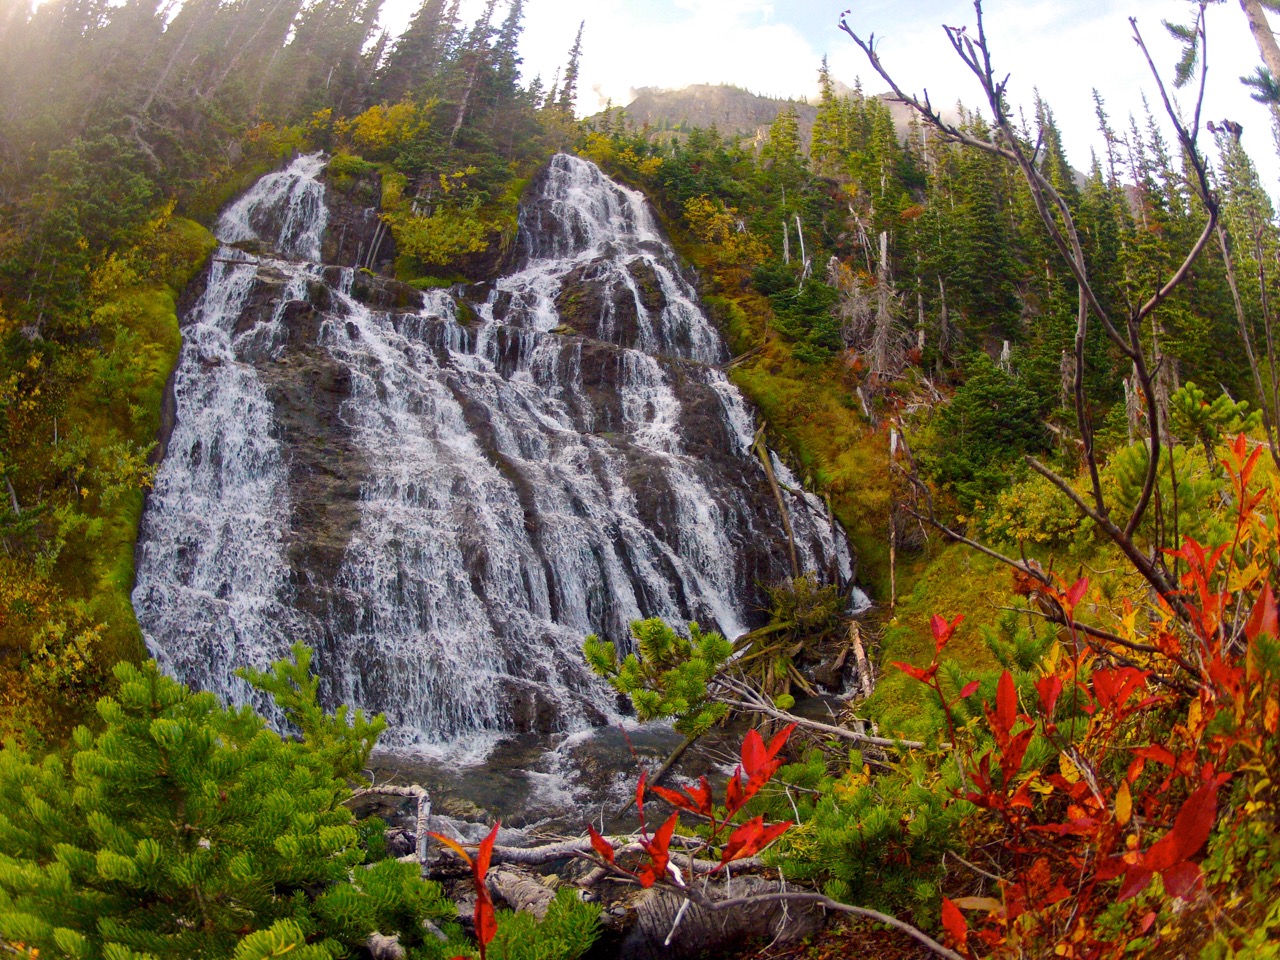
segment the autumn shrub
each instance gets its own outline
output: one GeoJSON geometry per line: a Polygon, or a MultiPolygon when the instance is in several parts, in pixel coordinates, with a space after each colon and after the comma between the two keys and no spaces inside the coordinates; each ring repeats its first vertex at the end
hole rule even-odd
{"type": "MultiPolygon", "coordinates": [[[[957,732],[956,756],[965,778],[953,801],[979,809],[968,825],[970,845],[983,850],[988,866],[969,878],[978,893],[943,902],[942,920],[957,948],[1003,955],[1037,953],[1096,958],[1160,951],[1229,956],[1253,934],[1239,919],[1274,925],[1267,909],[1280,891],[1280,872],[1275,867],[1280,738],[1280,624],[1272,585],[1280,544],[1280,489],[1273,480],[1257,490],[1252,480],[1261,452],[1240,435],[1221,462],[1227,485],[1217,500],[1224,538],[1208,548],[1189,536],[1170,555],[1181,589],[1142,609],[1126,601],[1107,627],[1088,624],[1104,606],[1084,577],[1067,586],[1019,574],[1015,585],[1031,602],[1056,613],[1065,630],[1064,642],[1041,657],[1031,692],[1009,668],[1002,671],[992,700],[981,697],[983,719],[957,732]],[[1233,918],[1232,929],[1207,929],[1199,919],[1206,912],[1233,918]]],[[[899,666],[947,700],[935,679],[952,630],[938,617],[938,651],[929,667],[899,666]]],[[[962,698],[979,693],[976,683],[960,692],[962,698]]]]}

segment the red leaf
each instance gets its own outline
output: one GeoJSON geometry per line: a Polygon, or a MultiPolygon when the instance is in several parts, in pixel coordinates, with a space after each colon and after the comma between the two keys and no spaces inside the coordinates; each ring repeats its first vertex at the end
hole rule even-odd
{"type": "Polygon", "coordinates": [[[686,797],[680,793],[657,785],[649,787],[649,792],[658,796],[670,804],[679,808],[689,810],[696,810],[695,805],[686,797]]]}
{"type": "Polygon", "coordinates": [[[1176,761],[1174,756],[1166,747],[1159,745],[1152,745],[1135,749],[1134,752],[1137,756],[1163,764],[1171,768],[1174,767],[1176,761]]]}
{"type": "Polygon", "coordinates": [[[766,759],[771,761],[775,759],[788,740],[790,736],[796,728],[796,724],[792,723],[780,731],[771,739],[766,752],[766,759]]]}
{"type": "Polygon", "coordinates": [[[936,664],[928,668],[917,668],[907,663],[894,661],[891,665],[901,670],[920,682],[927,683],[933,678],[937,671],[936,664]]]}
{"type": "Polygon", "coordinates": [[[1253,641],[1262,633],[1273,637],[1280,637],[1280,617],[1278,617],[1275,597],[1269,582],[1264,587],[1255,604],[1244,631],[1248,640],[1253,641]]]}
{"type": "Polygon", "coordinates": [[[958,615],[953,621],[949,622],[939,615],[935,614],[931,617],[930,626],[935,640],[936,650],[940,652],[950,640],[958,626],[964,619],[964,615],[958,615]]]}
{"type": "Polygon", "coordinates": [[[492,829],[485,839],[481,841],[473,867],[473,873],[478,887],[483,887],[491,860],[493,847],[499,830],[500,822],[494,824],[492,829]]]}
{"type": "Polygon", "coordinates": [[[1002,751],[1001,766],[1006,791],[1012,780],[1019,772],[1027,749],[1034,733],[1034,728],[1028,728],[1012,738],[1002,751]]]}
{"type": "Polygon", "coordinates": [[[494,907],[486,888],[478,888],[477,893],[477,899],[474,914],[474,919],[477,939],[480,945],[482,960],[485,956],[485,948],[495,937],[497,930],[496,917],[494,907]]]}
{"type": "Polygon", "coordinates": [[[1073,584],[1068,590],[1065,596],[1065,605],[1068,613],[1072,612],[1086,592],[1088,587],[1088,579],[1082,577],[1073,584]]]}
{"type": "Polygon", "coordinates": [[[1200,868],[1196,863],[1184,860],[1161,872],[1161,876],[1167,893],[1171,896],[1185,900],[1189,900],[1199,887],[1202,876],[1200,868]]]}
{"type": "Polygon", "coordinates": [[[754,775],[767,759],[765,746],[758,730],[752,729],[747,732],[741,747],[742,766],[748,777],[754,775]]]}
{"type": "Polygon", "coordinates": [[[1143,859],[1143,866],[1150,870],[1165,871],[1197,853],[1207,840],[1214,824],[1216,809],[1216,795],[1220,781],[1214,780],[1200,786],[1184,802],[1170,831],[1149,849],[1143,859]]]}
{"type": "Polygon", "coordinates": [[[688,785],[682,788],[696,804],[697,811],[706,816],[711,817],[713,812],[713,803],[712,792],[707,776],[700,777],[699,786],[688,785]]]}
{"type": "Polygon", "coordinates": [[[1016,721],[1017,709],[1017,696],[1012,676],[1006,669],[1002,674],[998,683],[996,703],[996,717],[1003,733],[1007,735],[1016,721]]]}
{"type": "Polygon", "coordinates": [[[1105,709],[1119,709],[1132,697],[1133,693],[1145,685],[1149,672],[1130,667],[1122,667],[1115,669],[1100,669],[1095,671],[1091,679],[1092,685],[1100,705],[1105,709]]]}
{"type": "Polygon", "coordinates": [[[726,786],[726,800],[727,818],[736,813],[748,799],[745,795],[741,778],[741,769],[737,768],[726,786]]]}
{"type": "Polygon", "coordinates": [[[591,840],[592,846],[599,855],[609,863],[615,863],[615,852],[613,846],[599,833],[595,830],[593,826],[588,825],[588,830],[591,840]]]}
{"type": "Polygon", "coordinates": [[[975,680],[965,685],[961,690],[959,695],[961,699],[966,699],[974,694],[980,688],[980,681],[975,680]]]}
{"type": "Polygon", "coordinates": [[[1057,700],[1061,693],[1063,688],[1062,680],[1055,675],[1040,678],[1035,684],[1044,713],[1046,717],[1052,717],[1057,700]]]}
{"type": "Polygon", "coordinates": [[[793,824],[792,820],[766,827],[763,822],[763,817],[758,816],[736,828],[726,842],[719,867],[736,860],[752,856],[765,848],[784,833],[793,824]]]}
{"type": "Polygon", "coordinates": [[[650,856],[655,879],[666,873],[669,860],[669,844],[679,817],[679,813],[673,813],[656,832],[651,841],[640,840],[641,845],[650,856]]]}
{"type": "Polygon", "coordinates": [[[459,843],[438,833],[428,831],[427,835],[446,845],[461,857],[468,866],[474,869],[473,861],[471,857],[459,843]]]}
{"type": "Polygon", "coordinates": [[[1149,884],[1154,875],[1152,871],[1143,868],[1139,866],[1133,866],[1126,872],[1124,881],[1118,895],[1118,901],[1124,901],[1142,892],[1149,884]]]}
{"type": "Polygon", "coordinates": [[[947,898],[943,896],[941,911],[942,924],[955,943],[960,946],[964,946],[967,940],[968,932],[967,924],[959,908],[947,898]]]}

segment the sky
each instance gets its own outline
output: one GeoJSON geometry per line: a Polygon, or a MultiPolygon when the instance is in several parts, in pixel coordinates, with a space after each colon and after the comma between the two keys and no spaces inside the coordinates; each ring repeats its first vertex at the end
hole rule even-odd
{"type": "MultiPolygon", "coordinates": [[[[579,23],[585,20],[578,113],[589,116],[608,104],[626,105],[639,87],[679,88],[694,83],[730,83],[768,96],[807,97],[816,94],[819,62],[827,54],[834,78],[850,85],[860,76],[868,94],[887,89],[837,23],[841,11],[850,6],[849,24],[860,35],[876,34],[881,58],[904,90],[918,93],[927,89],[935,105],[979,105],[982,91],[949,46],[941,24],[974,26],[971,0],[683,0],[527,0],[522,52],[525,79],[541,74],[547,84],[565,61],[579,23]]],[[[1030,110],[1036,88],[1054,110],[1073,166],[1087,171],[1091,148],[1101,148],[1090,90],[1098,88],[1116,127],[1125,127],[1130,112],[1141,114],[1143,92],[1158,110],[1158,93],[1131,34],[1128,18],[1135,15],[1158,66],[1170,76],[1178,48],[1161,25],[1162,18],[1187,22],[1192,5],[1182,0],[986,0],[985,17],[997,73],[1010,73],[1010,100],[1030,110]]],[[[1208,75],[1204,119],[1233,119],[1244,126],[1244,141],[1274,197],[1280,192],[1280,167],[1266,109],[1252,101],[1237,79],[1260,62],[1239,4],[1230,2],[1210,6],[1208,18],[1208,75]]],[[[389,0],[383,16],[393,29],[411,15],[415,0],[389,0]]],[[[483,5],[482,0],[464,0],[463,15],[473,19],[483,5]]],[[[1178,95],[1189,113],[1195,104],[1189,91],[1178,95]]]]}

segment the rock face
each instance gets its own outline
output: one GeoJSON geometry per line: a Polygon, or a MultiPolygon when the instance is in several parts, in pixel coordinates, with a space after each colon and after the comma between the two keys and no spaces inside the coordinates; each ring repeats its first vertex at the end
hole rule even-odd
{"type": "MultiPolygon", "coordinates": [[[[173,431],[143,520],[134,603],[152,652],[180,679],[243,702],[250,695],[233,668],[266,665],[299,639],[316,648],[325,699],[388,713],[390,744],[447,743],[480,731],[564,729],[609,718],[617,702],[581,663],[581,638],[594,632],[627,648],[629,622],[650,615],[738,634],[759,621],[760,585],[791,573],[777,505],[751,447],[754,419],[717,365],[727,354],[641,195],[614,184],[590,163],[561,154],[532,182],[522,210],[516,271],[483,287],[423,293],[353,266],[374,239],[363,213],[325,194],[319,157],[304,157],[265,179],[226,211],[217,229],[224,243],[184,319],[184,344],[172,396],[173,431]],[[321,266],[321,254],[341,255],[346,264],[321,266]]],[[[817,499],[803,492],[783,468],[784,495],[804,567],[848,578],[849,548],[817,499]]]]}
{"type": "Polygon", "coordinates": [[[817,108],[801,100],[787,100],[760,96],[733,86],[698,84],[675,90],[644,88],[637,91],[635,99],[624,108],[629,122],[638,127],[646,126],[655,131],[689,128],[708,128],[715,126],[722,135],[731,137],[737,135],[763,142],[773,121],[789,108],[795,108],[803,149],[808,152],[817,108]]]}
{"type": "MultiPolygon", "coordinates": [[[[778,115],[793,107],[796,112],[802,151],[807,153],[810,147],[817,108],[806,101],[764,97],[733,86],[699,84],[675,90],[644,88],[637,90],[635,99],[623,109],[629,123],[637,128],[647,127],[655,137],[677,134],[689,129],[714,127],[725,137],[741,136],[760,145],[767,140],[769,128],[778,115]]],[[[889,110],[899,138],[905,140],[909,134],[912,110],[885,93],[879,96],[889,110]]],[[[854,92],[847,86],[835,80],[835,93],[843,96],[854,92]]],[[[951,123],[959,119],[953,108],[943,108],[943,117],[951,123]]]]}

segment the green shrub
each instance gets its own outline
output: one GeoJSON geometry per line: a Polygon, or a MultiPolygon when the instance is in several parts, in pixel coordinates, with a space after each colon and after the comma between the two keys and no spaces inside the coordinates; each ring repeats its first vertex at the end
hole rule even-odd
{"type": "Polygon", "coordinates": [[[98,702],[101,732],[77,729],[69,759],[52,756],[38,762],[12,745],[0,754],[0,937],[39,949],[41,956],[73,960],[276,956],[283,952],[314,959],[350,955],[375,930],[395,936],[418,956],[453,956],[465,948],[455,925],[456,910],[437,885],[420,880],[417,865],[388,860],[366,865],[377,848],[343,803],[351,797],[350,779],[364,764],[385,721],[322,713],[315,703],[315,678],[308,677],[309,650],[295,647],[296,660],[249,679],[272,695],[301,733],[301,739],[283,739],[249,708],[225,708],[210,693],[196,693],[161,674],[154,663],[116,665],[119,692],[98,702]],[[452,930],[455,944],[442,944],[424,934],[424,919],[452,930]]]}

